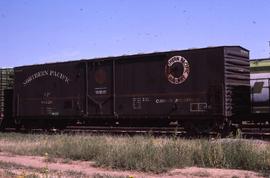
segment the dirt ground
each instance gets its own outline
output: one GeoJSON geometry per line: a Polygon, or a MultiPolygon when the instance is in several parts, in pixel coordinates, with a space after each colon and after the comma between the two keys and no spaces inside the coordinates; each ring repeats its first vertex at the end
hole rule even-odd
{"type": "Polygon", "coordinates": [[[137,172],[135,171],[126,171],[114,170],[102,168],[95,167],[93,162],[83,161],[75,161],[59,159],[53,159],[51,160],[47,158],[38,156],[30,156],[12,155],[9,153],[0,152],[0,172],[8,171],[15,174],[15,175],[23,177],[23,175],[32,174],[38,175],[40,177],[60,177],[94,177],[98,176],[103,177],[119,177],[121,176],[126,177],[139,178],[143,177],[148,178],[157,178],[161,177],[166,178],[184,178],[188,177],[197,178],[205,177],[214,178],[218,177],[227,178],[256,178],[266,176],[270,177],[270,176],[265,174],[242,170],[221,169],[205,168],[191,167],[180,169],[175,169],[170,171],[166,173],[158,174],[137,172]]]}

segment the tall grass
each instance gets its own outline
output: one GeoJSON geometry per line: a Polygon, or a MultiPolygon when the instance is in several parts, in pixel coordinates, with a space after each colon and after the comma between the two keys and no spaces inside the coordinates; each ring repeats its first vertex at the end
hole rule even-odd
{"type": "Polygon", "coordinates": [[[156,138],[149,136],[137,136],[133,137],[123,136],[100,136],[78,135],[68,136],[70,135],[39,135],[17,134],[12,134],[0,133],[0,151],[10,152],[18,154],[29,155],[43,155],[47,152],[49,156],[77,160],[89,160],[94,161],[98,166],[102,166],[120,169],[145,171],[162,172],[172,168],[179,168],[189,166],[211,167],[222,168],[231,168],[253,170],[270,170],[270,145],[259,146],[249,141],[240,139],[227,141],[211,141],[203,139],[189,140],[174,138],[156,138]]]}

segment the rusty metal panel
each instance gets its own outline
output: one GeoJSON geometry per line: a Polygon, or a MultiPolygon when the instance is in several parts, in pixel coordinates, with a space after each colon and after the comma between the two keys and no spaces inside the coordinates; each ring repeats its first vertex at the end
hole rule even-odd
{"type": "Polygon", "coordinates": [[[142,118],[147,117],[172,117],[182,119],[186,116],[222,116],[226,117],[241,110],[234,106],[238,103],[245,107],[247,106],[238,100],[245,96],[241,95],[239,91],[243,89],[247,91],[246,81],[248,78],[246,74],[249,69],[246,65],[246,60],[249,60],[245,50],[242,55],[238,52],[244,49],[240,47],[214,47],[212,48],[206,48],[190,50],[162,52],[147,54],[142,54],[127,56],[112,57],[96,59],[28,66],[19,67],[15,68],[14,110],[15,116],[25,117],[30,116],[82,116],[91,118],[94,117],[123,117],[138,117],[142,118]],[[227,96],[229,89],[232,93],[232,100],[227,96]],[[232,107],[231,111],[226,111],[232,107]],[[236,71],[240,71],[239,75],[236,71]]]}
{"type": "Polygon", "coordinates": [[[222,86],[224,82],[224,59],[223,48],[208,48],[206,49],[171,52],[137,56],[126,59],[121,59],[116,62],[116,110],[119,115],[133,115],[150,116],[155,115],[166,116],[197,115],[208,115],[223,114],[222,86]],[[218,94],[218,96],[212,96],[218,94]]]}
{"type": "Polygon", "coordinates": [[[224,49],[224,78],[225,82],[224,89],[225,90],[224,97],[224,115],[228,117],[235,115],[239,115],[243,114],[250,113],[250,72],[249,55],[249,51],[245,49],[238,47],[228,47],[224,49]]]}
{"type": "Polygon", "coordinates": [[[88,111],[88,115],[113,115],[113,77],[113,70],[112,68],[113,60],[97,60],[99,61],[93,60],[94,61],[89,60],[87,63],[88,67],[87,71],[88,89],[88,111]]]}
{"type": "Polygon", "coordinates": [[[15,116],[63,116],[80,115],[83,113],[85,96],[84,95],[85,91],[84,82],[85,78],[84,73],[84,65],[80,62],[69,62],[65,63],[60,63],[39,65],[19,67],[15,68],[15,75],[14,98],[14,112],[15,116]]]}

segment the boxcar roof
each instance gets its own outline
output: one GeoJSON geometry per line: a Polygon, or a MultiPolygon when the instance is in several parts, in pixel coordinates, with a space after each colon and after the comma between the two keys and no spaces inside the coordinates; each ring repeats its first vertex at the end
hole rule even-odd
{"type": "Polygon", "coordinates": [[[269,73],[270,71],[270,58],[264,58],[262,59],[254,59],[250,60],[250,65],[252,74],[253,73],[269,73]]]}
{"type": "Polygon", "coordinates": [[[261,58],[257,59],[250,59],[251,62],[259,62],[270,61],[270,58],[261,58]]]}
{"type": "Polygon", "coordinates": [[[238,47],[244,50],[249,51],[247,49],[240,46],[234,45],[236,46],[213,46],[201,48],[192,48],[180,50],[159,51],[155,52],[144,53],[130,54],[126,55],[126,54],[118,56],[112,56],[100,57],[88,58],[83,59],[66,61],[54,62],[45,63],[37,64],[26,65],[22,66],[14,67],[15,69],[17,68],[21,68],[35,66],[46,65],[50,65],[66,63],[81,62],[91,60],[95,61],[102,60],[112,60],[123,59],[133,57],[147,56],[163,54],[171,53],[176,52],[181,52],[195,50],[204,50],[216,48],[223,48],[238,47]]]}

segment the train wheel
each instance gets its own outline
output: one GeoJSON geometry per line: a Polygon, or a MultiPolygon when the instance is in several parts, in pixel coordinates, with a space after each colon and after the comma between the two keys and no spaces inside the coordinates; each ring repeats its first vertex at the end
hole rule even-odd
{"type": "Polygon", "coordinates": [[[217,126],[217,124],[216,122],[204,120],[205,121],[190,121],[185,123],[184,126],[185,130],[187,131],[188,135],[195,135],[208,134],[216,130],[217,126]]]}
{"type": "Polygon", "coordinates": [[[15,130],[18,131],[20,131],[22,127],[22,125],[20,124],[16,124],[15,126],[15,130]]]}
{"type": "Polygon", "coordinates": [[[221,136],[222,138],[230,136],[232,132],[232,127],[231,122],[224,122],[224,123],[220,130],[221,136]]]}
{"type": "Polygon", "coordinates": [[[229,137],[236,137],[239,131],[240,129],[241,131],[241,124],[239,123],[236,124],[235,122],[234,124],[229,120],[225,121],[222,125],[222,127],[220,127],[219,132],[220,133],[222,138],[229,137]]]}

